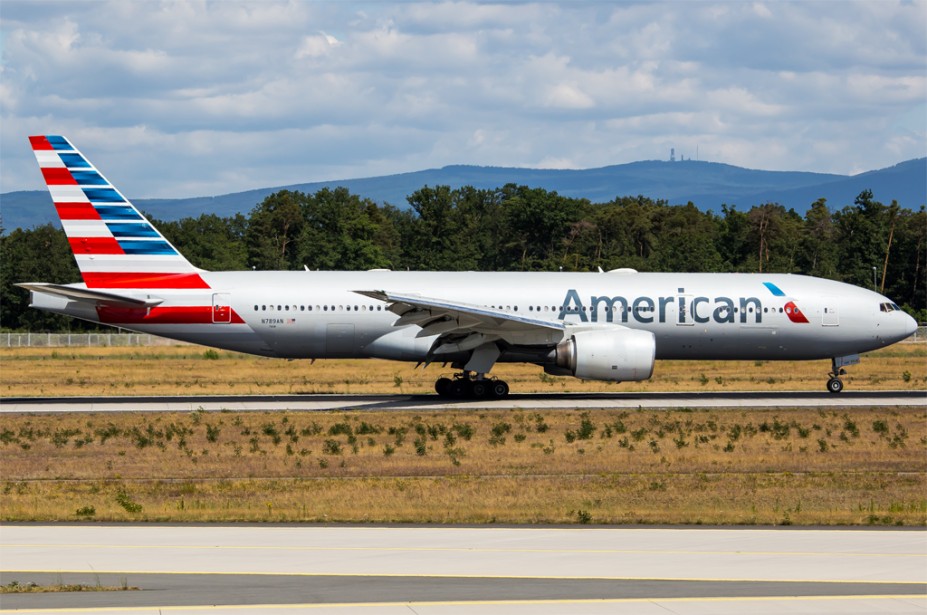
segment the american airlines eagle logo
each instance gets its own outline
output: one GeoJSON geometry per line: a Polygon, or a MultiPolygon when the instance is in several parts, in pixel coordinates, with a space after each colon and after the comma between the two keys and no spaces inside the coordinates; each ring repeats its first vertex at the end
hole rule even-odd
{"type": "MultiPolygon", "coordinates": [[[[791,322],[796,323],[806,323],[810,322],[794,302],[790,300],[783,306],[785,313],[791,322]]],[[[785,293],[776,285],[770,282],[763,282],[764,286],[776,297],[786,297],[785,293]]]]}

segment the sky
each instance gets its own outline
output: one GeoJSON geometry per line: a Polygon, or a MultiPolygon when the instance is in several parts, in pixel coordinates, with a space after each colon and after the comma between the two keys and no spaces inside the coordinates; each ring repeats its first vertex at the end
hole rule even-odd
{"type": "Polygon", "coordinates": [[[665,2],[385,2],[78,0],[1,0],[0,17],[0,192],[45,189],[25,137],[35,134],[64,134],[129,198],[204,196],[307,182],[377,176],[459,164],[547,168],[592,168],[677,155],[757,169],[855,174],[927,155],[927,1],[665,2]]]}

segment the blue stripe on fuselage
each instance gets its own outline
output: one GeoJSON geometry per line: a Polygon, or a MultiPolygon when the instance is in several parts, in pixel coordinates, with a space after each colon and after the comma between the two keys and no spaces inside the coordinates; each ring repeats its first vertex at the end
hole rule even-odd
{"type": "Polygon", "coordinates": [[[773,295],[778,297],[782,297],[786,296],[784,292],[778,287],[774,284],[770,282],[764,282],[763,284],[773,295]]]}

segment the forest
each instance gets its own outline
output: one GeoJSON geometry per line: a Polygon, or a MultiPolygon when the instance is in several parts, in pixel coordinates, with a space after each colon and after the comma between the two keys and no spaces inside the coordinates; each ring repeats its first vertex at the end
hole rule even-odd
{"type": "MultiPolygon", "coordinates": [[[[150,220],[193,264],[208,270],[316,270],[362,270],[378,268],[401,270],[544,271],[591,271],[626,267],[649,272],[771,272],[804,274],[843,281],[882,292],[922,323],[927,317],[927,213],[875,201],[870,191],[861,192],[851,204],[830,205],[822,199],[811,204],[804,216],[771,202],[742,211],[727,205],[718,213],[641,197],[620,197],[604,203],[560,196],[555,192],[511,184],[495,189],[424,187],[408,196],[409,209],[378,204],[341,188],[321,190],[313,194],[283,190],[269,196],[248,214],[225,217],[208,215],[171,221],[150,220]]],[[[63,231],[51,224],[2,234],[0,242],[0,328],[9,331],[74,331],[92,329],[95,325],[28,309],[28,292],[13,285],[18,282],[80,282],[80,276],[63,231]]]]}

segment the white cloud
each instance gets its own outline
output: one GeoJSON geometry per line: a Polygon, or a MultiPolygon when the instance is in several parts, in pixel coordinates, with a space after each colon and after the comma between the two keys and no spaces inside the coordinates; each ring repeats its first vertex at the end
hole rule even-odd
{"type": "Polygon", "coordinates": [[[302,42],[296,54],[297,59],[308,58],[317,58],[328,55],[334,48],[340,45],[340,42],[333,36],[321,32],[316,35],[304,37],[302,42]]]}
{"type": "Polygon", "coordinates": [[[926,2],[847,1],[786,3],[416,2],[194,1],[132,2],[80,0],[64,3],[4,0],[0,101],[0,191],[40,188],[25,137],[40,132],[66,132],[129,194],[139,197],[215,194],[258,187],[408,171],[451,164],[593,167],[667,156],[670,146],[691,156],[758,168],[847,172],[888,166],[927,153],[927,129],[922,118],[927,96],[926,2]]]}

